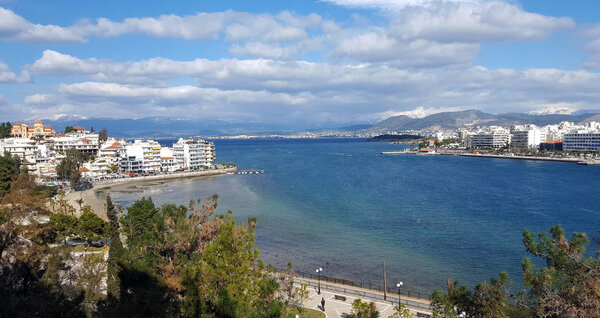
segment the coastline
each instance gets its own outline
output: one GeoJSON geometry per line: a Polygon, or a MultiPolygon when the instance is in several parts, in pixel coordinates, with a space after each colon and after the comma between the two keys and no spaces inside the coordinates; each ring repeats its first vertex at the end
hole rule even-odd
{"type": "Polygon", "coordinates": [[[224,175],[231,173],[236,172],[238,168],[226,168],[221,169],[201,171],[185,172],[160,175],[133,177],[118,179],[105,180],[94,183],[94,188],[83,191],[73,191],[68,193],[65,198],[76,210],[79,216],[81,213],[81,208],[76,201],[81,198],[85,203],[90,206],[93,212],[101,218],[105,220],[107,219],[105,203],[107,190],[112,186],[125,186],[138,183],[157,181],[165,181],[181,179],[198,178],[210,176],[224,175]]]}
{"type": "Polygon", "coordinates": [[[465,153],[449,152],[451,153],[440,152],[436,152],[420,153],[413,151],[391,151],[389,152],[381,152],[382,155],[396,155],[400,154],[419,155],[428,155],[426,156],[435,155],[453,156],[474,157],[489,158],[506,159],[521,160],[544,161],[563,162],[576,163],[580,165],[600,165],[599,161],[581,159],[577,158],[553,158],[549,157],[529,156],[523,156],[515,155],[511,156],[505,155],[485,154],[465,153]]]}

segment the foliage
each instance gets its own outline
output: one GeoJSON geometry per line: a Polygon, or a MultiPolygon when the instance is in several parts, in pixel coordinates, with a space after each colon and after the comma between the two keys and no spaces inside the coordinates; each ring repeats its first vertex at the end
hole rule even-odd
{"type": "Polygon", "coordinates": [[[40,223],[39,218],[46,217],[51,213],[47,210],[47,198],[41,196],[35,191],[33,177],[26,174],[21,174],[12,183],[10,192],[2,198],[0,212],[0,280],[0,317],[31,317],[35,316],[54,317],[79,317],[84,315],[79,306],[84,296],[70,285],[61,283],[61,274],[70,271],[69,260],[71,255],[60,247],[50,247],[49,245],[54,239],[50,223],[40,223]]]}
{"type": "Polygon", "coordinates": [[[551,228],[549,237],[547,233],[542,232],[535,238],[534,234],[529,231],[524,232],[524,243],[529,253],[546,262],[546,267],[536,268],[528,258],[523,261],[522,266],[524,273],[524,283],[528,291],[528,296],[532,303],[532,308],[536,315],[547,315],[576,317],[597,317],[600,312],[600,258],[584,257],[585,250],[590,241],[585,233],[573,233],[570,241],[565,238],[564,230],[558,225],[551,228]]]}
{"type": "Polygon", "coordinates": [[[0,197],[2,197],[9,192],[11,183],[13,179],[19,174],[20,160],[15,157],[11,157],[7,151],[3,156],[0,156],[0,197]]]}
{"type": "Polygon", "coordinates": [[[58,191],[56,186],[38,185],[36,185],[34,189],[40,195],[46,198],[50,198],[55,195],[56,195],[58,191]]]}
{"type": "Polygon", "coordinates": [[[119,275],[121,271],[121,264],[124,252],[119,232],[119,224],[115,209],[110,196],[107,196],[106,204],[107,208],[107,216],[109,221],[108,226],[107,234],[110,239],[110,247],[107,268],[107,294],[109,298],[109,302],[115,302],[119,300],[120,296],[120,282],[119,275]]]}
{"type": "Polygon", "coordinates": [[[79,218],[77,229],[77,234],[81,237],[86,239],[90,241],[101,239],[105,237],[106,223],[102,219],[92,212],[86,211],[79,218]]]}
{"type": "Polygon", "coordinates": [[[414,316],[406,306],[407,305],[401,304],[398,305],[400,306],[395,306],[394,309],[394,313],[389,317],[392,318],[413,318],[414,316]]]}
{"type": "Polygon", "coordinates": [[[11,132],[12,126],[10,122],[0,123],[0,139],[7,138],[11,136],[11,132]]]}
{"type": "Polygon", "coordinates": [[[380,317],[380,314],[377,310],[374,302],[369,302],[371,303],[363,302],[359,297],[353,301],[351,314],[346,317],[353,318],[376,318],[380,317]]]}
{"type": "Polygon", "coordinates": [[[70,236],[76,235],[79,221],[76,217],[69,215],[61,213],[55,213],[50,216],[50,221],[53,227],[53,230],[56,236],[56,242],[60,242],[64,240],[70,236]]]}
{"type": "Polygon", "coordinates": [[[74,148],[71,148],[66,151],[65,156],[59,163],[56,169],[57,175],[61,178],[69,181],[72,187],[78,184],[81,178],[81,174],[78,170],[83,162],[87,161],[90,157],[74,148]]]}
{"type": "Polygon", "coordinates": [[[526,257],[522,263],[524,284],[525,289],[514,296],[508,290],[509,280],[506,272],[500,272],[499,278],[492,278],[489,283],[478,284],[473,293],[464,286],[458,287],[458,283],[448,284],[447,294],[437,291],[432,294],[432,305],[435,317],[456,317],[458,313],[465,312],[468,317],[597,317],[600,312],[600,258],[584,257],[585,247],[590,242],[585,233],[573,233],[570,241],[565,238],[564,230],[558,225],[551,228],[549,236],[545,231],[536,236],[527,229],[523,234],[525,246],[528,252],[544,261],[547,267],[537,267],[526,257]]]}
{"type": "Polygon", "coordinates": [[[99,134],[98,138],[99,142],[103,142],[107,140],[108,138],[107,131],[106,129],[102,129],[99,133],[99,134]]]}
{"type": "Polygon", "coordinates": [[[66,126],[64,130],[64,134],[65,134],[75,131],[75,129],[71,126],[66,126]]]}

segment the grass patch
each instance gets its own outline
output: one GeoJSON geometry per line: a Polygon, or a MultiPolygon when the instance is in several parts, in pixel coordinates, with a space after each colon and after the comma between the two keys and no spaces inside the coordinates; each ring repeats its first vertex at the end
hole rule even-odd
{"type": "Polygon", "coordinates": [[[297,314],[302,318],[325,318],[325,314],[322,312],[318,310],[306,308],[302,308],[302,311],[300,312],[296,309],[292,308],[285,312],[283,316],[285,318],[295,318],[296,314],[297,314]]]}

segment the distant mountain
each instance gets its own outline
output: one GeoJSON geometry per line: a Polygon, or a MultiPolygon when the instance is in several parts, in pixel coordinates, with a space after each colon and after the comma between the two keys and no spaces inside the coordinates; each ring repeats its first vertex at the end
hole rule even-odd
{"type": "Polygon", "coordinates": [[[598,122],[600,122],[600,114],[596,114],[594,115],[589,117],[583,120],[582,123],[585,123],[593,121],[598,122]]]}
{"type": "Polygon", "coordinates": [[[563,121],[582,122],[595,117],[596,121],[600,121],[600,114],[589,114],[567,115],[561,114],[539,115],[516,113],[494,114],[487,113],[477,110],[465,110],[467,111],[447,112],[443,112],[434,114],[421,118],[413,118],[402,115],[392,117],[378,123],[367,130],[373,132],[397,131],[410,130],[427,130],[454,129],[486,125],[487,126],[492,125],[505,126],[515,124],[534,124],[540,126],[559,123],[563,121]]]}

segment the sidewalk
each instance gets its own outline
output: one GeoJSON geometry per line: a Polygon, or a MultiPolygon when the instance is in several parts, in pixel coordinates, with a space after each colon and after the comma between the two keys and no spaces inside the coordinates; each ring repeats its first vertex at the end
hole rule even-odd
{"type": "MultiPolygon", "coordinates": [[[[390,317],[394,312],[394,308],[398,303],[398,294],[387,294],[387,300],[383,300],[383,293],[376,291],[348,286],[340,284],[325,283],[321,282],[321,296],[317,292],[318,281],[304,278],[294,278],[296,284],[308,284],[310,293],[309,298],[304,304],[304,306],[312,309],[321,310],[321,298],[325,298],[325,313],[329,318],[338,317],[344,317],[351,312],[351,304],[357,298],[367,302],[375,302],[377,308],[380,312],[382,318],[390,317]],[[335,299],[335,295],[347,297],[345,301],[335,299]]],[[[430,303],[428,300],[420,299],[412,297],[401,296],[401,302],[409,308],[412,314],[416,317],[418,313],[431,316],[430,303]]]]}

